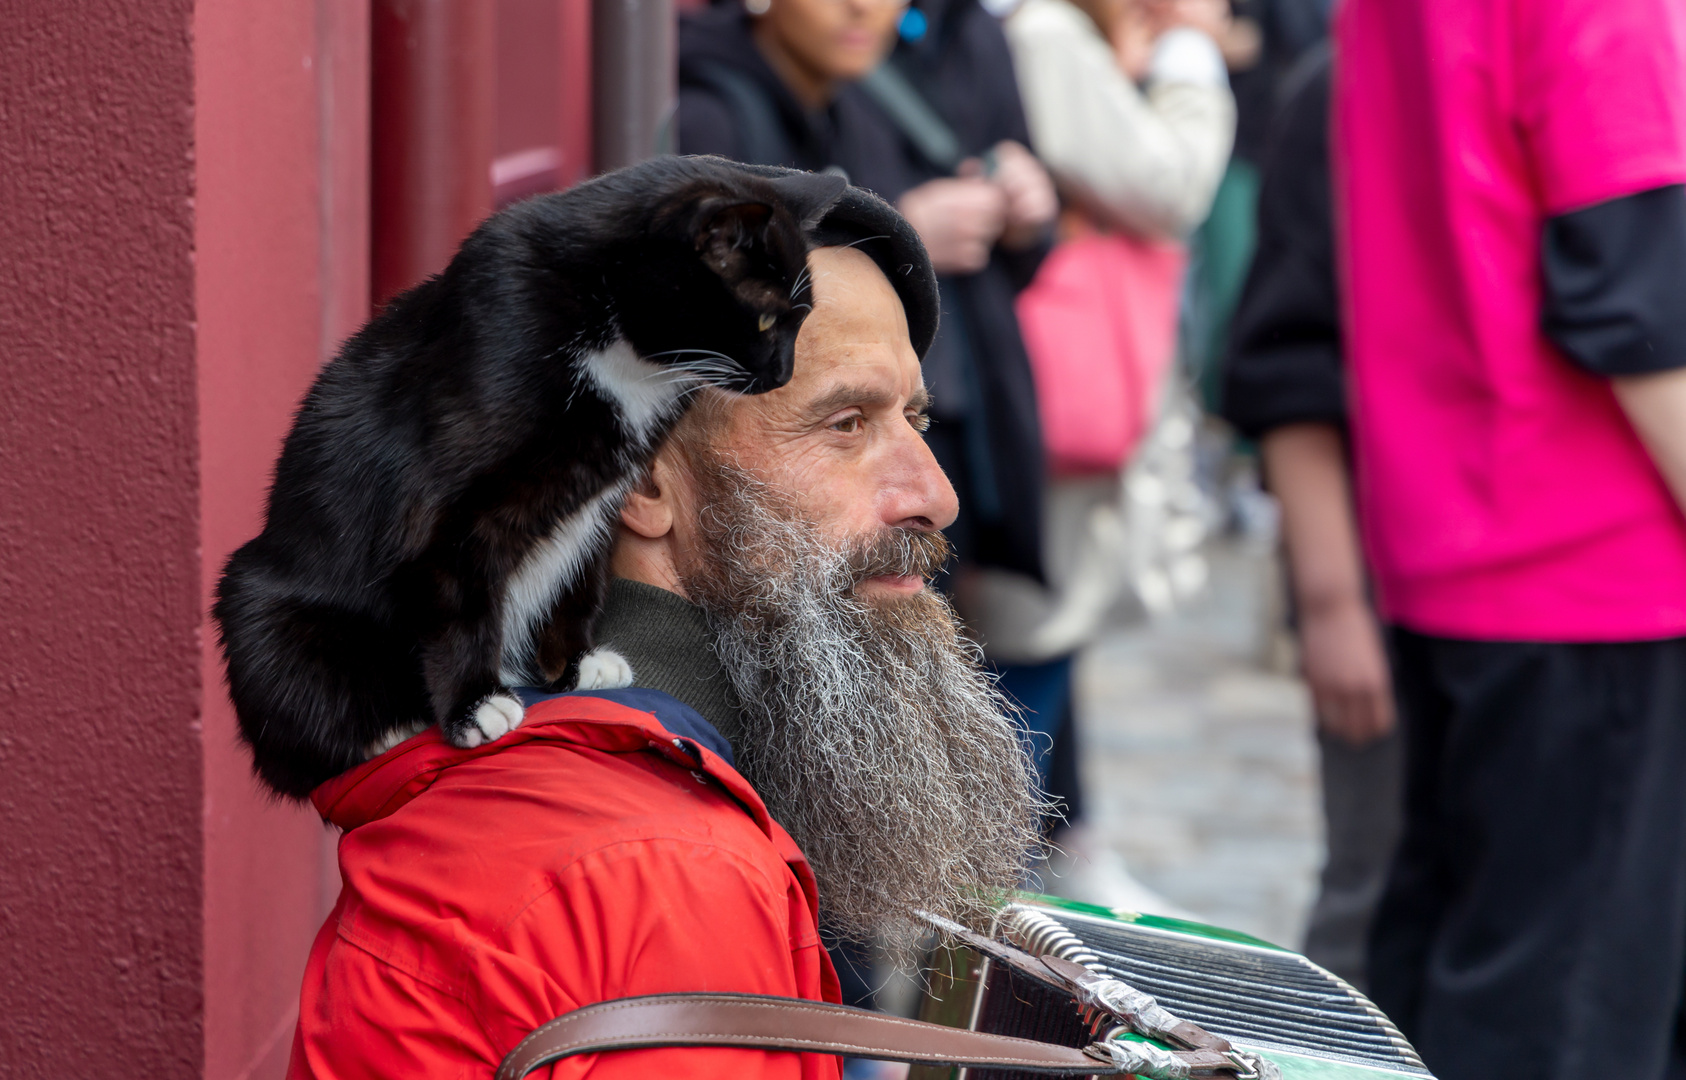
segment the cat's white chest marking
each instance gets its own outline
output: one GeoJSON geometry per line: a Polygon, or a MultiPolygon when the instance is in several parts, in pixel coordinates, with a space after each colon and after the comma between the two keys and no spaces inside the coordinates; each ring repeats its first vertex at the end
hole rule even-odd
{"type": "Polygon", "coordinates": [[[548,537],[530,552],[509,581],[502,610],[502,649],[500,678],[505,686],[536,685],[540,682],[534,655],[534,634],[566,586],[578,580],[592,554],[608,542],[611,519],[631,481],[623,480],[600,492],[574,514],[559,522],[548,537]]]}
{"type": "Polygon", "coordinates": [[[695,382],[687,373],[643,359],[624,338],[605,348],[585,355],[577,361],[580,370],[598,392],[617,406],[633,441],[647,446],[654,429],[675,411],[685,390],[695,382]]]}
{"type": "MultiPolygon", "coordinates": [[[[506,686],[535,685],[540,681],[534,658],[534,635],[564,589],[578,580],[592,555],[608,542],[611,519],[631,481],[624,480],[605,489],[574,514],[557,523],[551,534],[528,555],[508,583],[502,614],[502,648],[500,678],[506,686]]],[[[647,447],[658,428],[680,407],[684,393],[695,382],[690,375],[640,358],[629,342],[622,339],[603,349],[583,355],[576,361],[582,375],[595,390],[617,407],[630,444],[647,447]]]]}

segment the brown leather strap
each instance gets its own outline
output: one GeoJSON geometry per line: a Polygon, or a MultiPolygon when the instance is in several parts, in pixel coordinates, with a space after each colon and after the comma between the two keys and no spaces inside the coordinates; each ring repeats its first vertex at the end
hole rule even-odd
{"type": "MultiPolygon", "coordinates": [[[[1079,1049],[937,1025],[841,1006],[795,999],[739,994],[671,994],[613,1000],[569,1012],[537,1029],[510,1052],[497,1071],[495,1080],[518,1080],[536,1069],[572,1055],[627,1049],[666,1047],[730,1047],[848,1055],[921,1064],[1001,1068],[1055,1076],[1120,1075],[1126,1070],[1103,1054],[1096,1057],[1079,1049]]],[[[1174,1055],[1192,1077],[1236,1070],[1234,1061],[1206,1050],[1174,1055]]]]}

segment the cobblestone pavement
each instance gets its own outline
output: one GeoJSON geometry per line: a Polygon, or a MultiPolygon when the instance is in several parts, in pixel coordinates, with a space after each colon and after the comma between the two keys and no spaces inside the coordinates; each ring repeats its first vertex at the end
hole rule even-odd
{"type": "Polygon", "coordinates": [[[1203,919],[1291,947],[1300,945],[1322,855],[1321,822],[1308,694],[1280,655],[1278,574],[1272,556],[1242,543],[1223,541],[1210,549],[1211,577],[1205,595],[1171,616],[1110,631],[1081,661],[1076,679],[1089,819],[1101,838],[1122,855],[1135,878],[1203,919]]]}

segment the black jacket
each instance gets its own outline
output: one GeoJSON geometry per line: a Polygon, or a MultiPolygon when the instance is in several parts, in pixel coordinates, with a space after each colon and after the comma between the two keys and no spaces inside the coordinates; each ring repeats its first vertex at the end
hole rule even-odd
{"type": "MultiPolygon", "coordinates": [[[[934,400],[931,446],[961,495],[962,517],[948,534],[962,560],[1013,569],[1041,579],[1042,444],[1029,365],[1013,310],[1014,297],[1029,281],[1043,252],[998,253],[980,274],[941,278],[943,321],[924,367],[934,400]]],[[[912,187],[946,173],[925,159],[884,111],[860,87],[844,87],[825,110],[805,110],[764,61],[751,37],[749,20],[736,4],[721,4],[680,20],[679,150],[810,169],[842,168],[853,182],[893,202],[912,187]]],[[[1004,138],[1028,143],[1028,132],[1004,37],[997,21],[972,0],[920,0],[930,28],[918,43],[901,43],[892,60],[954,131],[966,154],[979,155],[1004,138]]]]}
{"type": "Polygon", "coordinates": [[[826,109],[807,111],[767,64],[750,36],[750,20],[738,4],[726,2],[680,18],[678,148],[683,154],[714,154],[753,164],[778,165],[816,171],[840,166],[855,184],[873,191],[892,202],[911,184],[902,167],[898,136],[857,88],[845,86],[826,109]],[[747,92],[756,98],[745,109],[735,96],[747,92]]]}

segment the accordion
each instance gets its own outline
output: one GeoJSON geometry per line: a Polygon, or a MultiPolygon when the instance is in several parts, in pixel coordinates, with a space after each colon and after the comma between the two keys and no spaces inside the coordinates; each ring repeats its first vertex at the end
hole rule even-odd
{"type": "MultiPolygon", "coordinates": [[[[1180,920],[1127,913],[1045,897],[1020,897],[999,909],[993,937],[1038,957],[1052,954],[1152,996],[1167,1011],[1275,1064],[1284,1080],[1382,1080],[1382,1074],[1431,1078],[1415,1051],[1385,1015],[1352,986],[1301,956],[1246,935],[1180,920]]],[[[1080,1047],[1102,1034],[1068,994],[963,945],[941,949],[933,961],[920,1018],[953,1026],[1080,1047]]],[[[1030,1073],[926,1067],[913,1068],[910,1080],[1033,1080],[1030,1073]]]]}

